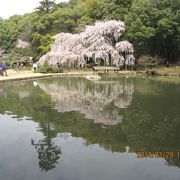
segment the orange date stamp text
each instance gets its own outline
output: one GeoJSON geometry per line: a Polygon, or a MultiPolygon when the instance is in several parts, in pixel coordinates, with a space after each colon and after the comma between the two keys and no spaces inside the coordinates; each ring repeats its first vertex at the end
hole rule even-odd
{"type": "Polygon", "coordinates": [[[180,156],[180,152],[164,151],[138,151],[137,153],[136,151],[137,157],[138,158],[167,158],[165,159],[179,158],[180,156]]]}

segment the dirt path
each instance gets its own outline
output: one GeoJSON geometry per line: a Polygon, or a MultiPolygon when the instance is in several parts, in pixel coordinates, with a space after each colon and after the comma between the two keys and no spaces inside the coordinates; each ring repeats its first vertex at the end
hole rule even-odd
{"type": "Polygon", "coordinates": [[[7,69],[7,72],[8,76],[0,76],[0,82],[13,81],[19,80],[34,79],[46,77],[54,77],[63,76],[72,75],[70,76],[74,75],[78,75],[82,76],[83,75],[88,75],[93,73],[91,72],[76,72],[60,73],[53,74],[49,73],[45,74],[41,73],[35,73],[31,70],[23,70],[18,72],[14,70],[9,69],[8,71],[7,69]]]}

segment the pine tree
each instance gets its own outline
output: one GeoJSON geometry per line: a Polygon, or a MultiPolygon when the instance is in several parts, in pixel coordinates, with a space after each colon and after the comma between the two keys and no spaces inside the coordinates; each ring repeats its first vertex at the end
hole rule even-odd
{"type": "Polygon", "coordinates": [[[49,13],[51,9],[55,6],[56,2],[55,4],[55,0],[44,0],[39,2],[40,6],[35,9],[38,10],[40,12],[42,12],[49,13]]]}

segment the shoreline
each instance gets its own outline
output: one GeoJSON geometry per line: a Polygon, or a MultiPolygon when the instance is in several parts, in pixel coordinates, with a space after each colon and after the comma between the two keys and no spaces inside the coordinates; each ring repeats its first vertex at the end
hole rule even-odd
{"type": "MultiPolygon", "coordinates": [[[[8,76],[0,76],[0,83],[7,82],[18,81],[23,80],[38,79],[54,77],[64,77],[71,76],[80,77],[88,75],[96,75],[97,73],[93,71],[83,71],[83,70],[61,73],[45,73],[47,74],[39,73],[35,73],[31,70],[23,70],[19,72],[9,69],[8,71],[7,69],[8,76]]],[[[143,77],[148,76],[146,72],[144,71],[120,71],[116,72],[111,72],[107,74],[108,73],[103,73],[99,72],[98,75],[106,76],[118,76],[139,77],[143,77]]],[[[173,77],[177,78],[180,77],[180,73],[179,75],[168,73],[170,74],[156,74],[156,71],[154,75],[151,76],[156,77],[173,77]]]]}
{"type": "Polygon", "coordinates": [[[58,77],[71,76],[81,76],[79,77],[83,76],[90,75],[94,72],[77,72],[61,73],[49,73],[45,74],[41,73],[34,73],[33,71],[29,70],[23,70],[19,72],[17,72],[13,70],[8,70],[7,72],[8,76],[0,76],[0,83],[7,82],[18,81],[23,80],[38,79],[54,77],[58,77]]]}

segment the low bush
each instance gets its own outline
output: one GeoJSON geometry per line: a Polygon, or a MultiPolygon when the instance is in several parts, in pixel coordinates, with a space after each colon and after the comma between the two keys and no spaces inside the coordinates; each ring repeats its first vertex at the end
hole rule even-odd
{"type": "Polygon", "coordinates": [[[63,68],[59,68],[51,66],[50,67],[46,61],[44,64],[44,65],[39,67],[37,71],[37,72],[42,73],[63,73],[64,71],[64,69],[63,68]]]}
{"type": "Polygon", "coordinates": [[[137,62],[137,66],[141,66],[144,67],[146,66],[155,67],[159,65],[163,65],[165,62],[166,61],[162,58],[157,56],[143,55],[142,56],[138,58],[137,62]]]}
{"type": "Polygon", "coordinates": [[[44,66],[40,66],[36,72],[41,73],[47,73],[47,71],[45,67],[44,66]]]}

